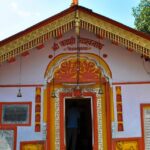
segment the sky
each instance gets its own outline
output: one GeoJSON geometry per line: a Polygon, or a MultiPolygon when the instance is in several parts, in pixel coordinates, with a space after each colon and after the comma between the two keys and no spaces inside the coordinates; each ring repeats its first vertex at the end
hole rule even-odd
{"type": "MultiPolygon", "coordinates": [[[[72,0],[0,0],[0,40],[2,40],[15,34],[39,22],[60,12],[70,7],[72,0]]],[[[140,0],[79,0],[79,5],[86,7],[93,10],[93,12],[95,12],[112,19],[117,21],[130,27],[135,28],[134,23],[134,18],[132,15],[132,8],[137,6],[139,4],[140,0]]]]}

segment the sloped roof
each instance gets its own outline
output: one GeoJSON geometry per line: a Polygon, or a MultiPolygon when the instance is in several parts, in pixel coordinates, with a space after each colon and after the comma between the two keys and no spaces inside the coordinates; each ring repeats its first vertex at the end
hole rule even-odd
{"type": "Polygon", "coordinates": [[[43,43],[53,37],[56,37],[60,35],[58,34],[62,34],[67,32],[75,27],[75,22],[78,20],[80,23],[80,27],[84,29],[94,33],[98,35],[102,38],[106,38],[110,40],[115,44],[125,46],[127,49],[135,51],[144,55],[145,56],[150,57],[150,35],[143,33],[122,24],[109,18],[103,16],[99,14],[95,13],[91,10],[81,6],[75,5],[39,23],[33,26],[8,38],[1,41],[0,42],[0,63],[1,63],[24,52],[29,50],[43,43]]]}

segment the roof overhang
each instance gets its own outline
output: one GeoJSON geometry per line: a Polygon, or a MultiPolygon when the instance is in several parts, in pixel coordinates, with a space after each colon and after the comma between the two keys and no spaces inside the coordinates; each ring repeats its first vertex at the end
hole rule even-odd
{"type": "Polygon", "coordinates": [[[75,28],[75,23],[77,19],[77,17],[80,24],[80,28],[81,28],[94,33],[102,38],[106,38],[110,40],[114,43],[125,47],[130,50],[136,51],[146,57],[150,57],[150,36],[148,35],[133,29],[115,21],[108,18],[95,13],[88,9],[77,5],[75,5],[58,14],[43,21],[27,29],[8,38],[0,42],[0,63],[15,57],[20,54],[25,52],[42,44],[50,39],[54,37],[58,37],[60,34],[64,34],[70,30],[75,28]]]}

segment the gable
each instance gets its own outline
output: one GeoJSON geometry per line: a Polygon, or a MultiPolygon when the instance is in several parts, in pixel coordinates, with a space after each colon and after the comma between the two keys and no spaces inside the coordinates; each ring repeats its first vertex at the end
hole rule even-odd
{"type": "Polygon", "coordinates": [[[43,44],[47,41],[52,38],[58,37],[71,30],[75,28],[75,23],[78,22],[80,23],[80,28],[84,29],[90,32],[92,32],[99,36],[101,38],[106,38],[116,45],[124,46],[125,47],[131,51],[135,51],[145,56],[146,57],[150,57],[150,36],[135,30],[119,23],[110,19],[95,13],[94,13],[90,10],[80,6],[72,6],[66,10],[31,27],[11,37],[0,42],[0,63],[5,62],[5,61],[15,57],[20,54],[30,50],[30,49],[34,48],[43,44]]]}

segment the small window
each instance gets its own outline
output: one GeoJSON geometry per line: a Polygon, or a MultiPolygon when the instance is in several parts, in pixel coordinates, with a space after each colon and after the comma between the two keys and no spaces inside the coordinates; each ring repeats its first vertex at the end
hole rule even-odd
{"type": "Polygon", "coordinates": [[[8,103],[9,104],[2,104],[2,124],[15,124],[19,125],[18,124],[22,125],[29,124],[30,120],[30,110],[31,104],[30,106],[28,102],[28,104],[26,103],[22,103],[18,104],[16,103],[12,104],[8,103]]]}

